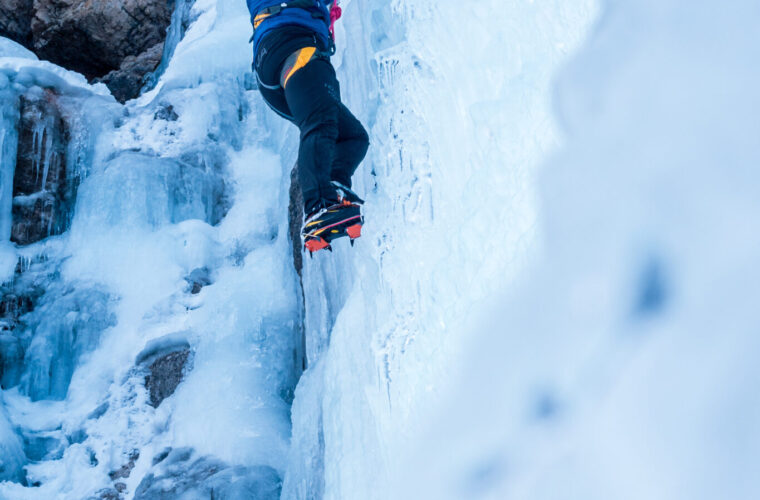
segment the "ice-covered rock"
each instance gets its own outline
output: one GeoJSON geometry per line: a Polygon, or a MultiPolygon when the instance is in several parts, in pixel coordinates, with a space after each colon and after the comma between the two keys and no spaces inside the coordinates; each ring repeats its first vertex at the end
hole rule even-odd
{"type": "Polygon", "coordinates": [[[270,467],[261,466],[255,467],[230,467],[221,461],[208,457],[197,456],[191,449],[180,448],[172,450],[156,464],[140,483],[135,492],[134,500],[145,500],[179,498],[216,498],[228,500],[276,500],[280,499],[281,481],[276,471],[270,467]]]}
{"type": "Polygon", "coordinates": [[[151,405],[155,407],[159,406],[163,400],[172,395],[183,378],[191,360],[191,347],[185,334],[180,333],[169,335],[150,341],[143,351],[138,354],[136,361],[136,365],[143,365],[149,373],[145,378],[145,385],[149,392],[151,405]]]}
{"type": "Polygon", "coordinates": [[[76,190],[76,177],[67,173],[68,127],[63,117],[58,98],[54,92],[34,87],[20,97],[20,117],[18,125],[18,144],[14,177],[13,200],[13,222],[11,240],[20,245],[26,245],[65,231],[71,218],[76,190]]]}
{"type": "Polygon", "coordinates": [[[20,58],[37,59],[35,54],[23,46],[7,38],[4,38],[0,31],[0,57],[9,57],[20,58]]]}

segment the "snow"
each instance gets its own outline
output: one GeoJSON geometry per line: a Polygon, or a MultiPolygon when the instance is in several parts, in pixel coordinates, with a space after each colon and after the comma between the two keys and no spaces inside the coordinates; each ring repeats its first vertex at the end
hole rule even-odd
{"type": "Polygon", "coordinates": [[[295,274],[288,236],[288,187],[298,133],[245,88],[250,76],[249,18],[244,2],[195,0],[187,13],[187,31],[178,26],[187,3],[178,1],[165,56],[150,90],[122,107],[100,86],[30,55],[0,37],[0,237],[0,273],[4,285],[39,291],[34,309],[0,332],[3,389],[0,393],[0,491],[0,499],[81,498],[115,493],[118,481],[125,499],[178,498],[388,499],[755,498],[760,490],[753,468],[759,457],[755,314],[758,237],[758,80],[757,7],[747,0],[716,8],[677,0],[541,2],[483,0],[476,6],[430,0],[344,1],[335,59],[344,100],[370,130],[371,151],[355,177],[355,189],[366,199],[364,235],[352,249],[345,240],[305,261],[302,276],[295,274]],[[70,231],[24,248],[9,243],[19,94],[52,87],[61,97],[71,124],[67,174],[80,181],[70,231]],[[177,390],[154,408],[145,380],[155,362],[176,351],[188,353],[177,390]]]}

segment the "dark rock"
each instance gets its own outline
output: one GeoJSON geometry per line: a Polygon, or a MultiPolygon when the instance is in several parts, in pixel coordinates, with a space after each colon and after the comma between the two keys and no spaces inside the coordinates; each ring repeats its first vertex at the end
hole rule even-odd
{"type": "Polygon", "coordinates": [[[121,482],[118,482],[114,484],[114,488],[120,493],[123,493],[126,489],[127,487],[125,483],[121,482]]]}
{"type": "Polygon", "coordinates": [[[190,354],[190,349],[180,351],[171,353],[160,358],[150,365],[150,375],[146,376],[145,383],[150,395],[150,402],[153,407],[158,407],[163,400],[172,395],[183,378],[184,374],[183,370],[190,354]]]}
{"type": "Polygon", "coordinates": [[[190,345],[184,333],[180,332],[162,337],[149,342],[145,349],[137,356],[136,364],[146,366],[149,372],[145,379],[145,385],[149,392],[150,404],[154,407],[158,407],[163,400],[172,395],[183,378],[187,367],[191,352],[190,345]]]}
{"type": "Polygon", "coordinates": [[[0,10],[0,34],[18,42],[34,52],[41,58],[83,74],[91,81],[100,80],[107,84],[116,98],[122,102],[138,95],[146,78],[158,67],[161,60],[168,29],[171,23],[175,0],[134,0],[112,1],[82,0],[3,0],[0,10]]]}
{"type": "Polygon", "coordinates": [[[0,299],[0,318],[9,319],[18,319],[18,317],[31,311],[34,307],[34,299],[38,298],[28,294],[19,294],[14,292],[10,292],[2,295],[0,299]]]}
{"type": "Polygon", "coordinates": [[[128,457],[128,462],[123,465],[118,469],[110,472],[109,474],[110,480],[115,481],[117,479],[128,478],[135,466],[136,462],[139,458],[140,454],[139,450],[132,450],[128,457]]]}
{"type": "Polygon", "coordinates": [[[103,489],[98,491],[94,497],[91,497],[87,500],[120,500],[122,498],[117,490],[113,488],[103,489]]]}
{"type": "Polygon", "coordinates": [[[27,47],[31,47],[32,41],[31,21],[33,16],[33,8],[34,0],[3,0],[3,4],[0,8],[0,35],[27,47]]]}
{"type": "Polygon", "coordinates": [[[195,457],[192,449],[180,448],[171,451],[165,459],[143,478],[135,492],[134,500],[167,500],[186,497],[199,498],[223,498],[231,500],[242,500],[246,499],[267,500],[279,499],[281,490],[281,479],[275,470],[267,466],[249,467],[232,467],[213,457],[195,457]]]}
{"type": "Polygon", "coordinates": [[[178,120],[179,116],[174,109],[173,105],[165,103],[161,103],[159,108],[154,115],[154,119],[158,120],[173,121],[178,120]]]}
{"type": "MultiPolygon", "coordinates": [[[[42,58],[83,74],[90,80],[102,77],[120,69],[125,62],[128,72],[133,70],[137,63],[125,61],[129,57],[137,58],[149,50],[155,52],[157,44],[159,56],[149,71],[154,70],[160,60],[160,55],[171,19],[173,2],[162,0],[126,0],[118,2],[67,0],[36,0],[32,28],[35,52],[42,58]]],[[[156,58],[150,57],[142,64],[147,64],[156,58]]],[[[126,87],[139,89],[139,84],[126,87]]],[[[119,80],[112,74],[110,80],[119,80]]]]}
{"type": "Polygon", "coordinates": [[[196,294],[200,292],[202,288],[211,284],[210,271],[209,269],[204,267],[193,270],[185,279],[188,284],[188,288],[191,294],[196,294]]]}
{"type": "Polygon", "coordinates": [[[296,163],[291,172],[291,180],[289,192],[289,206],[288,210],[289,222],[289,234],[292,245],[294,266],[299,276],[302,274],[303,260],[301,233],[303,222],[303,199],[297,172],[298,166],[296,163]]]}
{"type": "Polygon", "coordinates": [[[110,72],[101,78],[95,80],[106,84],[109,88],[116,99],[122,103],[138,95],[145,84],[144,78],[157,68],[161,61],[163,52],[163,41],[137,55],[131,55],[126,57],[118,69],[110,72]]]}
{"type": "Polygon", "coordinates": [[[20,107],[19,137],[13,191],[13,220],[11,240],[21,245],[26,245],[65,231],[68,227],[73,206],[76,187],[67,183],[66,166],[66,157],[68,138],[68,128],[59,105],[57,96],[50,90],[31,92],[21,98],[20,107]]]}

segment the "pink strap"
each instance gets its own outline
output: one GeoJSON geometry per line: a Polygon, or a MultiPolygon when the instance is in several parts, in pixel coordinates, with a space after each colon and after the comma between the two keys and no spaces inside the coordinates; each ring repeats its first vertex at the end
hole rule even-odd
{"type": "Polygon", "coordinates": [[[334,31],[335,23],[342,15],[342,10],[338,4],[338,0],[334,0],[331,5],[330,12],[330,20],[331,22],[329,27],[329,31],[334,41],[335,35],[334,31]]]}

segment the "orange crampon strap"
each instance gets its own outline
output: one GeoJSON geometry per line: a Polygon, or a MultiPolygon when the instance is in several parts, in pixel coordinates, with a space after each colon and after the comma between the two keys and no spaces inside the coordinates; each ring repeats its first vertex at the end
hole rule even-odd
{"type": "Polygon", "coordinates": [[[317,48],[315,47],[307,47],[298,50],[289,56],[283,65],[280,78],[280,87],[285,88],[289,79],[299,70],[305,66],[318,55],[317,48]]]}

